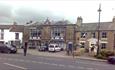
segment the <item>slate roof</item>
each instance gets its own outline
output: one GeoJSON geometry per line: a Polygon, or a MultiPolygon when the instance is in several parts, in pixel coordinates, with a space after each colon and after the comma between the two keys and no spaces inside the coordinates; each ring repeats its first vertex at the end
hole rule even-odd
{"type": "MultiPolygon", "coordinates": [[[[99,23],[81,23],[83,24],[79,27],[78,27],[76,31],[94,31],[98,30],[98,24],[99,23]]],[[[115,30],[115,23],[111,22],[101,22],[100,25],[100,29],[99,30],[115,30]]]]}
{"type": "Polygon", "coordinates": [[[70,22],[65,20],[63,21],[58,21],[53,24],[55,25],[65,25],[70,24],[70,22]]]}
{"type": "Polygon", "coordinates": [[[9,29],[11,26],[12,25],[0,25],[0,29],[9,29]]]}
{"type": "Polygon", "coordinates": [[[10,27],[10,31],[13,32],[23,32],[24,30],[24,25],[13,25],[10,27]]]}
{"type": "Polygon", "coordinates": [[[68,25],[72,25],[70,24],[74,25],[72,23],[67,20],[54,21],[49,21],[48,19],[44,22],[35,22],[25,25],[28,26],[34,26],[39,25],[43,26],[41,25],[45,26],[44,25],[54,26],[57,25],[55,26],[68,25]]]}

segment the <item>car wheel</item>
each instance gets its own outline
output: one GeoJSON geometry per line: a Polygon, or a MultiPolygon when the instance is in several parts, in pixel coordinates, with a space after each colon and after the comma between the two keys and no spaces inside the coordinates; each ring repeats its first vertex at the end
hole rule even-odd
{"type": "Polygon", "coordinates": [[[13,54],[17,53],[17,51],[14,51],[13,54]]]}
{"type": "Polygon", "coordinates": [[[12,51],[8,50],[7,53],[10,54],[11,52],[12,51]]]}

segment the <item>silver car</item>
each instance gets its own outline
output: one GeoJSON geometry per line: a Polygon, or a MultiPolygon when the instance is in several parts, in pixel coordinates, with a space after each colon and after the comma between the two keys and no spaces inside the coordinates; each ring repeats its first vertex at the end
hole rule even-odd
{"type": "Polygon", "coordinates": [[[59,44],[49,44],[48,51],[52,52],[61,51],[61,48],[57,45],[59,44]]]}

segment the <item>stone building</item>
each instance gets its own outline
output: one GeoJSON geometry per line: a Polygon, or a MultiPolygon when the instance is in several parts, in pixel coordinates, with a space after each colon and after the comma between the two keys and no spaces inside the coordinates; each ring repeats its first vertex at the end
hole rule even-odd
{"type": "Polygon", "coordinates": [[[66,43],[70,41],[74,43],[75,43],[75,29],[76,31],[75,27],[76,28],[75,24],[73,24],[66,20],[58,21],[54,21],[56,22],[52,21],[48,20],[50,19],[46,19],[46,21],[41,23],[39,22],[27,23],[29,24],[24,25],[23,32],[22,30],[23,34],[23,44],[26,40],[28,42],[28,46],[31,48],[35,48],[43,44],[50,43],[56,43],[62,47],[64,48],[66,47],[66,43]]]}
{"type": "MultiPolygon", "coordinates": [[[[98,35],[98,22],[92,23],[82,23],[82,18],[80,20],[80,16],[79,19],[78,17],[79,21],[81,20],[81,22],[77,23],[78,24],[79,24],[77,29],[76,30],[76,43],[81,45],[82,48],[85,48],[89,50],[90,51],[92,47],[96,47],[94,49],[95,52],[98,52],[96,51],[97,49],[98,35]]],[[[114,16],[113,21],[109,22],[102,22],[100,23],[99,34],[99,49],[107,49],[111,50],[115,49],[115,18],[114,16]]]]}
{"type": "MultiPolygon", "coordinates": [[[[28,46],[33,48],[42,45],[40,44],[51,43],[56,43],[63,47],[69,42],[73,42],[73,44],[77,44],[80,45],[81,48],[85,48],[89,50],[93,47],[95,47],[94,51],[95,50],[97,50],[98,33],[98,22],[92,23],[83,23],[83,21],[82,17],[78,17],[77,20],[76,24],[73,24],[66,20],[58,21],[50,21],[49,19],[45,19],[47,20],[43,22],[35,22],[29,23],[25,25],[19,30],[18,28],[21,28],[17,26],[19,25],[14,25],[15,29],[12,28],[11,31],[15,31],[16,32],[15,30],[18,30],[23,32],[23,44],[26,40],[28,42],[28,46]]],[[[100,49],[108,49],[113,50],[115,47],[115,16],[111,22],[102,22],[100,23],[100,27],[99,32],[100,30],[100,36],[99,34],[100,38],[99,40],[100,44],[100,49]]]]}

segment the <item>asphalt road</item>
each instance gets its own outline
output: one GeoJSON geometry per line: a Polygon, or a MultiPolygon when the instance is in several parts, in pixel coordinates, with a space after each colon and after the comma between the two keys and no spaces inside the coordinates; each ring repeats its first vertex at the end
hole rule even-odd
{"type": "Polygon", "coordinates": [[[23,56],[23,54],[1,54],[0,52],[0,70],[115,70],[115,65],[108,64],[107,62],[99,62],[95,61],[83,60],[78,59],[66,58],[49,57],[37,56],[28,54],[27,56],[23,56]]]}

